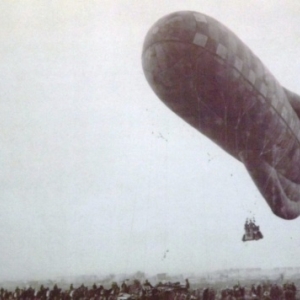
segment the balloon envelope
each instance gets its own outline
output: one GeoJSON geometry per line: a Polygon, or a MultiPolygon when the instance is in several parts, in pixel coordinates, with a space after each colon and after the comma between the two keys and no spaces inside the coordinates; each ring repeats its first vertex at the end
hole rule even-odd
{"type": "Polygon", "coordinates": [[[158,97],[175,113],[192,126],[207,136],[231,155],[243,163],[272,210],[278,216],[285,219],[295,219],[300,213],[300,124],[298,115],[300,115],[300,97],[284,88],[280,84],[255,55],[234,33],[213,18],[197,12],[184,11],[170,14],[157,21],[149,31],[145,39],[142,56],[142,62],[145,76],[151,87],[158,97]]]}

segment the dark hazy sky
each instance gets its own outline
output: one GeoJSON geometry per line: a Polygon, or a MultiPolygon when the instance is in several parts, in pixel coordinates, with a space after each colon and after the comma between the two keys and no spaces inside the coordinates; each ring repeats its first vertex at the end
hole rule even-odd
{"type": "Polygon", "coordinates": [[[0,124],[1,130],[0,177],[0,279],[47,278],[62,275],[93,274],[143,271],[151,273],[164,272],[199,272],[225,268],[294,266],[299,256],[300,238],[300,220],[284,221],[274,216],[254,185],[243,166],[168,110],[156,97],[144,78],[141,65],[141,50],[145,33],[159,17],[177,10],[195,10],[213,16],[235,32],[253,51],[284,86],[299,93],[300,62],[299,58],[300,30],[299,24],[300,4],[295,1],[261,1],[177,0],[143,1],[131,0],[99,1],[75,0],[40,1],[5,0],[0,3],[0,124]],[[255,216],[265,236],[263,240],[253,243],[242,243],[243,223],[248,216],[255,216]],[[164,253],[168,248],[168,256],[162,261],[164,253]]]}

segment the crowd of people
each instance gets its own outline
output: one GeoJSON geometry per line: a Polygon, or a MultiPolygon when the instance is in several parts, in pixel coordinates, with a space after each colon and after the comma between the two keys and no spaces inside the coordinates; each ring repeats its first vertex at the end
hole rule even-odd
{"type": "Polygon", "coordinates": [[[297,295],[297,289],[295,283],[287,283],[282,285],[276,284],[263,284],[253,285],[249,287],[242,286],[238,284],[230,288],[218,289],[211,287],[191,289],[188,279],[186,279],[185,284],[175,283],[159,283],[153,286],[147,279],[143,284],[138,280],[134,280],[133,284],[128,284],[124,281],[119,285],[115,282],[112,283],[110,288],[106,289],[101,285],[97,286],[95,283],[91,288],[83,284],[75,289],[72,284],[66,289],[59,288],[56,284],[51,289],[42,285],[37,290],[31,287],[25,288],[21,288],[17,287],[15,290],[11,291],[1,288],[0,291],[0,300],[8,299],[29,300],[298,300],[297,295]]]}
{"type": "MultiPolygon", "coordinates": [[[[230,289],[225,289],[221,291],[221,299],[224,300],[240,299],[242,300],[247,299],[260,300],[258,299],[267,300],[296,300],[297,289],[294,283],[286,283],[282,285],[277,284],[263,284],[253,285],[249,288],[243,286],[237,285],[230,289]]],[[[210,300],[206,298],[205,300],[210,300]]]]}

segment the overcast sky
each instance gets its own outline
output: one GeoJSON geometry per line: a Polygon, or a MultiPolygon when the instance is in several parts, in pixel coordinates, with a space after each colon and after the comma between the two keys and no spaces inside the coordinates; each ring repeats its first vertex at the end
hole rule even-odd
{"type": "Polygon", "coordinates": [[[299,266],[300,242],[300,219],[285,221],[274,216],[242,165],[166,108],[154,94],[144,77],[141,65],[142,44],[147,31],[160,17],[177,10],[192,10],[202,12],[215,18],[234,31],[251,49],[285,87],[299,93],[300,2],[294,1],[184,0],[139,1],[135,0],[87,0],[17,1],[1,0],[0,5],[0,140],[1,144],[0,161],[0,279],[42,279],[65,275],[121,273],[140,270],[149,273],[200,272],[226,268],[299,266]],[[265,237],[262,241],[245,243],[241,241],[245,219],[254,215],[265,237]]]}

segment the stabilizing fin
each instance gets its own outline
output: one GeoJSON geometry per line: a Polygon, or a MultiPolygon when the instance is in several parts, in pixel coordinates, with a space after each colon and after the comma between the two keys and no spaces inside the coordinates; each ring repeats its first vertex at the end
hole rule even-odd
{"type": "Polygon", "coordinates": [[[285,219],[294,219],[300,215],[300,185],[289,180],[282,175],[278,173],[276,169],[261,158],[253,151],[244,151],[239,154],[241,160],[244,164],[253,180],[256,184],[259,190],[266,200],[274,214],[285,219]]]}

